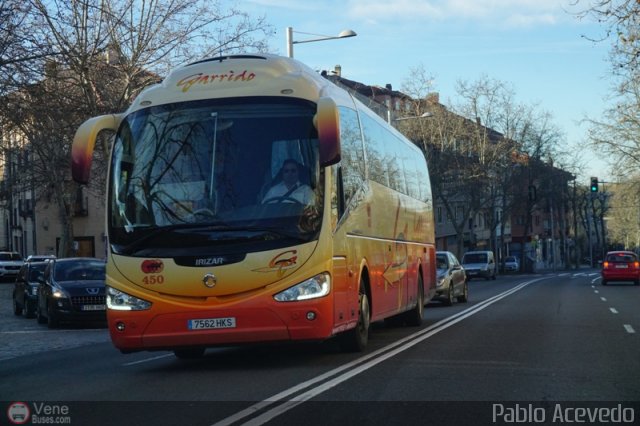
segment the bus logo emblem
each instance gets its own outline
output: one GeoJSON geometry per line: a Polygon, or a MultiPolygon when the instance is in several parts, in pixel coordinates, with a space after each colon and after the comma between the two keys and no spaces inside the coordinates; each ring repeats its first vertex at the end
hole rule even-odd
{"type": "Polygon", "coordinates": [[[203,279],[203,283],[206,287],[211,288],[213,288],[217,283],[217,279],[215,275],[210,273],[208,273],[204,275],[203,279]]]}
{"type": "Polygon", "coordinates": [[[146,274],[151,273],[159,273],[163,271],[164,266],[162,260],[158,259],[148,259],[144,261],[143,261],[141,265],[141,268],[142,272],[146,274]]]}

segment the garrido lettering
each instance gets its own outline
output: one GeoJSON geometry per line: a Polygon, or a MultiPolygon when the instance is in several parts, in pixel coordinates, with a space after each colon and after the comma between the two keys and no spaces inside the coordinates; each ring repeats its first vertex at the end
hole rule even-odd
{"type": "Polygon", "coordinates": [[[212,84],[218,82],[244,82],[253,80],[256,76],[256,74],[245,70],[237,74],[232,69],[228,73],[222,74],[213,74],[209,75],[201,73],[188,76],[177,82],[177,86],[181,88],[182,92],[188,92],[194,84],[205,85],[212,84]]]}

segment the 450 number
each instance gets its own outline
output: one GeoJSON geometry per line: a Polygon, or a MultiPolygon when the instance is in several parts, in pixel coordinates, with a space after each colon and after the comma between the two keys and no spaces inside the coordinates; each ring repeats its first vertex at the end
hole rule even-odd
{"type": "Polygon", "coordinates": [[[143,278],[143,283],[147,285],[163,284],[164,280],[164,276],[162,275],[148,275],[143,278]]]}

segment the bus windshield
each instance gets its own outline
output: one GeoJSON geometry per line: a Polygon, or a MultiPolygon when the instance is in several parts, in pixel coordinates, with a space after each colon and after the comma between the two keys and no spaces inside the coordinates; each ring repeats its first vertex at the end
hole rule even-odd
{"type": "Polygon", "coordinates": [[[262,245],[255,250],[264,250],[279,244],[283,245],[313,240],[319,232],[322,207],[323,175],[318,160],[318,141],[313,119],[316,109],[313,103],[297,99],[264,97],[211,99],[154,106],[132,113],[123,120],[114,143],[109,184],[109,235],[113,250],[124,254],[145,256],[176,255],[190,247],[210,247],[212,252],[218,252],[217,247],[229,245],[230,240],[262,245]]]}

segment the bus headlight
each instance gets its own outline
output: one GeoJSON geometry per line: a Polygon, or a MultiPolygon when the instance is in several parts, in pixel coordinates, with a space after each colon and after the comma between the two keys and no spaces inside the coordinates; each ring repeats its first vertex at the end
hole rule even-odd
{"type": "Polygon", "coordinates": [[[330,290],[330,275],[326,272],[317,275],[311,278],[289,288],[275,295],[274,294],[274,299],[280,302],[299,301],[322,297],[327,295],[330,290]]]}
{"type": "Polygon", "coordinates": [[[107,296],[107,308],[115,310],[124,310],[133,311],[146,310],[151,307],[152,303],[147,301],[130,295],[113,288],[107,286],[106,290],[107,296]]]}

